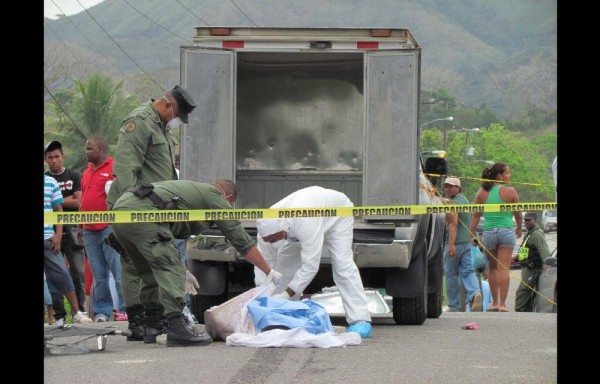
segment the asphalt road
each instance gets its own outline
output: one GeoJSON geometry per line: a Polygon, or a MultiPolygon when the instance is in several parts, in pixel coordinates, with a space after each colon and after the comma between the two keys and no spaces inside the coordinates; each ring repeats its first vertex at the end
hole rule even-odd
{"type": "MultiPolygon", "coordinates": [[[[364,340],[360,345],[343,348],[321,349],[309,348],[263,348],[229,347],[222,341],[203,347],[171,348],[164,345],[127,341],[121,336],[109,336],[105,351],[96,351],[94,338],[81,343],[92,352],[73,355],[55,355],[46,353],[43,358],[44,383],[94,383],[115,381],[127,383],[271,383],[446,383],[502,383],[545,384],[557,382],[557,314],[487,312],[489,313],[445,313],[438,319],[428,319],[422,326],[396,326],[390,318],[374,320],[373,338],[364,340]],[[478,324],[479,330],[462,330],[461,325],[474,322],[478,324]]],[[[109,323],[126,330],[126,322],[109,323]]]]}
{"type": "MultiPolygon", "coordinates": [[[[43,358],[44,383],[97,383],[111,381],[130,383],[303,383],[478,383],[557,383],[557,314],[514,313],[514,295],[521,270],[511,270],[511,283],[508,302],[510,313],[445,313],[438,319],[428,319],[422,326],[396,326],[390,316],[374,320],[373,338],[364,340],[359,346],[329,349],[228,347],[224,342],[216,342],[204,347],[170,348],[164,345],[129,342],[122,336],[108,336],[106,350],[97,351],[95,338],[80,342],[89,353],[66,355],[54,355],[46,347],[43,358]],[[462,330],[461,325],[476,322],[479,330],[462,330]]],[[[74,342],[77,338],[54,338],[47,347],[61,343],[74,342]]],[[[101,326],[116,326],[124,331],[127,327],[127,322],[110,322],[101,326]]],[[[556,243],[556,235],[554,231],[547,236],[551,250],[556,243]]],[[[99,327],[98,323],[78,325],[80,327],[99,327]]]]}

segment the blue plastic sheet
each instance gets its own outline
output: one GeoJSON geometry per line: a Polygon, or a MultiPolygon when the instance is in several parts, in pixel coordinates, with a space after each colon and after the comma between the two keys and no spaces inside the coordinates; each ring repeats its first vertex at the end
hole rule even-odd
{"type": "Polygon", "coordinates": [[[248,310],[258,331],[270,326],[284,326],[291,329],[301,327],[313,334],[318,334],[326,332],[334,332],[330,318],[325,308],[313,300],[307,299],[300,301],[293,301],[267,296],[257,298],[248,303],[248,310]]]}

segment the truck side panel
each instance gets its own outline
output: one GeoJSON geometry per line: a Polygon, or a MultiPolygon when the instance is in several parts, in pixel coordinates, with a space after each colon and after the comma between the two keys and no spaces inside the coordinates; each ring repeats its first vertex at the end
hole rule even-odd
{"type": "Polygon", "coordinates": [[[234,179],[234,165],[235,121],[233,117],[235,108],[235,68],[234,53],[230,51],[210,50],[187,47],[181,47],[181,64],[182,84],[191,94],[198,107],[189,115],[190,124],[183,127],[182,134],[182,144],[180,149],[181,159],[181,179],[191,180],[210,183],[221,178],[234,179]],[[218,156],[206,154],[215,152],[223,154],[218,156]]]}

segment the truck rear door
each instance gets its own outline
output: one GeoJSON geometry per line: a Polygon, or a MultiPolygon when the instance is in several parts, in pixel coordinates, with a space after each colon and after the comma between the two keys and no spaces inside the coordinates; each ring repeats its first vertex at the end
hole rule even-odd
{"type": "Polygon", "coordinates": [[[180,69],[181,85],[190,92],[197,106],[189,116],[190,124],[185,126],[182,130],[182,142],[180,150],[180,165],[181,179],[210,183],[218,179],[235,179],[235,153],[234,149],[235,137],[235,121],[234,117],[235,103],[235,53],[231,51],[190,47],[181,47],[181,65],[180,69]],[[215,157],[215,153],[223,154],[215,157]]]}

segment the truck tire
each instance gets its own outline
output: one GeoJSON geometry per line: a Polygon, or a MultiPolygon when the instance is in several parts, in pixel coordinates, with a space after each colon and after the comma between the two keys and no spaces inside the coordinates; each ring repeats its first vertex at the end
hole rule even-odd
{"type": "Polygon", "coordinates": [[[393,318],[397,325],[421,325],[426,321],[425,298],[424,296],[414,298],[409,298],[393,297],[393,318]]]}
{"type": "Polygon", "coordinates": [[[420,256],[412,260],[409,268],[402,270],[390,269],[386,275],[386,290],[389,295],[393,297],[392,303],[392,309],[394,321],[399,325],[420,325],[424,323],[427,317],[426,309],[427,307],[428,279],[426,246],[422,247],[420,256]],[[401,284],[397,284],[397,279],[401,279],[401,284]]]}
{"type": "Polygon", "coordinates": [[[190,295],[191,312],[200,323],[204,324],[204,312],[213,306],[219,305],[228,300],[229,288],[228,290],[227,263],[218,262],[191,260],[189,267],[190,272],[194,275],[200,284],[197,295],[190,295]]]}
{"type": "Polygon", "coordinates": [[[439,233],[434,237],[431,252],[433,252],[433,256],[428,260],[427,283],[427,318],[439,318],[443,312],[442,308],[443,300],[443,264],[444,260],[443,249],[443,231],[439,231],[439,233]]]}
{"type": "Polygon", "coordinates": [[[211,296],[198,294],[196,295],[191,295],[191,311],[192,313],[200,324],[204,324],[204,314],[206,310],[214,306],[219,305],[226,301],[227,301],[227,291],[221,295],[211,296]]]}
{"type": "Polygon", "coordinates": [[[443,300],[442,296],[443,296],[441,292],[436,292],[434,293],[429,293],[427,301],[427,318],[439,318],[443,312],[442,309],[443,300]]]}

